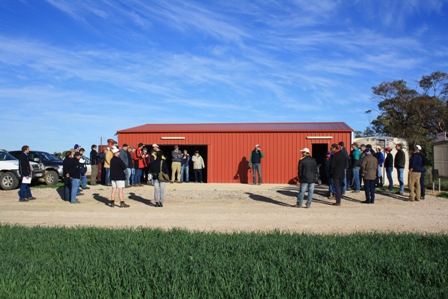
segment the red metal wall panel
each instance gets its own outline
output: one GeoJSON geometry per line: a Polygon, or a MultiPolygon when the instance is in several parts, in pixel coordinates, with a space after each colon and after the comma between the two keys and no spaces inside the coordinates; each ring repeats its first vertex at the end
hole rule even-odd
{"type": "Polygon", "coordinates": [[[348,146],[351,141],[351,133],[345,132],[324,132],[314,133],[274,132],[252,133],[236,132],[238,133],[220,132],[186,133],[173,131],[168,133],[118,133],[118,141],[120,146],[124,143],[134,146],[141,142],[145,144],[173,145],[178,144],[182,150],[182,145],[204,145],[208,146],[207,166],[207,182],[220,183],[239,183],[242,177],[252,181],[252,173],[249,169],[245,175],[245,172],[250,155],[256,143],[260,145],[265,156],[261,163],[262,167],[263,183],[291,183],[297,175],[297,165],[301,155],[300,150],[307,146],[312,152],[312,144],[326,144],[329,149],[331,144],[342,141],[348,146]],[[307,136],[332,136],[332,139],[307,139],[307,136]],[[185,140],[162,140],[162,137],[185,137],[185,140]]]}

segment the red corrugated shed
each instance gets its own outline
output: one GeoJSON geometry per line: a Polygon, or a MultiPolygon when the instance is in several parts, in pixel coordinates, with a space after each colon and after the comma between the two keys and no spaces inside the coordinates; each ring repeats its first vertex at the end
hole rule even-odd
{"type": "Polygon", "coordinates": [[[186,147],[191,155],[194,148],[198,149],[206,160],[206,181],[220,183],[243,183],[252,181],[252,172],[247,169],[247,163],[255,144],[260,144],[265,157],[261,160],[263,183],[292,183],[297,175],[297,165],[301,156],[300,149],[307,147],[311,150],[311,154],[317,159],[321,159],[332,143],[337,143],[341,141],[348,145],[351,143],[351,134],[354,130],[343,122],[325,122],[323,123],[225,123],[181,124],[148,124],[128,129],[118,131],[118,137],[119,145],[125,143],[135,146],[141,142],[147,145],[155,143],[159,144],[167,155],[174,145],[178,144],[181,150],[186,147]]]}

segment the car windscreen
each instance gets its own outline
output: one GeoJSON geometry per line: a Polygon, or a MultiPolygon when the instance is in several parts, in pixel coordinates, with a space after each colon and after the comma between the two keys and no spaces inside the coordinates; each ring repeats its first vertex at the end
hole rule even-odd
{"type": "Polygon", "coordinates": [[[45,152],[41,152],[40,154],[42,161],[60,161],[62,160],[53,155],[45,152]]]}
{"type": "Polygon", "coordinates": [[[0,152],[0,161],[13,160],[17,160],[17,159],[8,153],[4,152],[0,152]]]}

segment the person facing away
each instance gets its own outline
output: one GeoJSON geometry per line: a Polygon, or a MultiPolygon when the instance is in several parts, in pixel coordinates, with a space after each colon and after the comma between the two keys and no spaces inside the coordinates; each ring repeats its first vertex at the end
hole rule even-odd
{"type": "Polygon", "coordinates": [[[397,174],[399,183],[399,191],[396,193],[403,195],[404,193],[404,170],[406,159],[404,151],[402,149],[402,144],[398,143],[400,144],[396,144],[396,148],[397,152],[395,155],[394,162],[394,166],[397,170],[397,174]]]}
{"type": "Polygon", "coordinates": [[[300,151],[302,153],[302,157],[299,161],[298,166],[298,177],[300,184],[300,190],[297,196],[297,203],[296,207],[301,208],[304,196],[308,190],[308,195],[307,199],[306,208],[310,208],[312,200],[316,178],[317,168],[317,163],[315,159],[311,157],[310,152],[308,148],[305,148],[300,151]]]}
{"type": "Polygon", "coordinates": [[[378,161],[377,182],[377,187],[381,187],[383,186],[383,182],[382,169],[384,162],[384,156],[382,152],[380,147],[376,147],[376,156],[378,161]]]}
{"type": "Polygon", "coordinates": [[[360,176],[359,178],[360,172],[360,168],[361,164],[360,160],[361,156],[361,152],[359,148],[357,143],[353,143],[352,146],[352,150],[350,156],[353,181],[353,193],[359,193],[360,191],[360,176]]]}
{"type": "Polygon", "coordinates": [[[377,159],[373,156],[370,148],[366,148],[364,152],[366,154],[361,165],[361,170],[364,180],[365,196],[366,200],[362,203],[372,204],[374,203],[375,195],[375,181],[377,177],[377,173],[378,163],[377,159]]]}
{"type": "Polygon", "coordinates": [[[81,165],[79,162],[81,155],[79,151],[74,153],[74,158],[69,160],[67,173],[67,177],[70,178],[71,192],[70,203],[77,204],[81,203],[76,198],[78,194],[80,184],[81,172],[81,165]]]}
{"type": "Polygon", "coordinates": [[[421,146],[417,144],[414,148],[414,152],[411,156],[409,166],[409,172],[408,181],[410,193],[408,201],[420,201],[421,191],[420,180],[423,169],[423,161],[421,153],[420,155],[421,146]]]}
{"type": "Polygon", "coordinates": [[[256,180],[256,175],[258,172],[258,184],[261,185],[262,183],[262,177],[261,160],[264,156],[264,155],[259,144],[256,144],[254,149],[251,153],[249,162],[251,166],[253,175],[253,183],[251,184],[255,185],[257,181],[256,180]]]}
{"type": "Polygon", "coordinates": [[[336,206],[341,206],[342,191],[343,179],[344,181],[346,166],[346,158],[343,152],[339,151],[339,144],[332,144],[331,149],[332,147],[333,154],[330,160],[330,176],[333,180],[333,184],[335,192],[335,196],[336,202],[332,204],[336,206]]]}
{"type": "Polygon", "coordinates": [[[163,151],[159,150],[156,153],[156,157],[154,161],[150,165],[150,172],[152,173],[154,181],[154,199],[156,207],[163,207],[164,202],[165,188],[166,182],[159,180],[158,176],[161,171],[166,174],[169,175],[168,171],[168,167],[165,159],[163,155],[163,151]]]}
{"type": "Polygon", "coordinates": [[[90,156],[91,170],[90,185],[95,185],[98,183],[96,182],[98,175],[98,169],[99,159],[96,145],[92,145],[91,148],[90,156]]]}
{"type": "Polygon", "coordinates": [[[393,180],[392,176],[394,164],[394,159],[392,154],[391,153],[391,149],[390,147],[386,147],[385,150],[386,156],[384,164],[386,171],[387,178],[389,182],[388,191],[391,192],[393,191],[393,180]]]}
{"type": "Polygon", "coordinates": [[[198,151],[197,150],[192,158],[194,172],[195,182],[196,184],[199,180],[200,183],[203,183],[202,174],[202,169],[205,168],[205,164],[203,159],[200,155],[198,151]]]}
{"type": "Polygon", "coordinates": [[[30,149],[29,146],[25,145],[23,146],[22,147],[22,152],[19,156],[18,158],[19,162],[19,173],[21,178],[20,181],[19,202],[27,202],[30,200],[35,200],[36,198],[32,196],[30,187],[30,183],[25,183],[24,184],[23,179],[29,180],[32,174],[30,162],[28,158],[29,153],[30,149]]]}
{"type": "Polygon", "coordinates": [[[117,147],[112,149],[113,156],[110,162],[110,175],[112,188],[110,204],[111,208],[115,206],[115,196],[117,189],[120,202],[120,208],[128,208],[129,206],[124,202],[123,193],[123,189],[125,186],[126,175],[125,174],[127,167],[126,163],[120,158],[120,151],[117,147]]]}

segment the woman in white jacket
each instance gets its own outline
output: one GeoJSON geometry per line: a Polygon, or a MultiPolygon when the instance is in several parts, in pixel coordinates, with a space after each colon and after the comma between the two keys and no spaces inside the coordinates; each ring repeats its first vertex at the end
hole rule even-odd
{"type": "Polygon", "coordinates": [[[195,179],[195,183],[197,183],[198,181],[198,174],[199,176],[199,182],[201,183],[203,183],[202,178],[202,169],[206,167],[205,166],[203,158],[200,156],[198,151],[196,151],[192,158],[193,163],[194,175],[195,179]]]}

